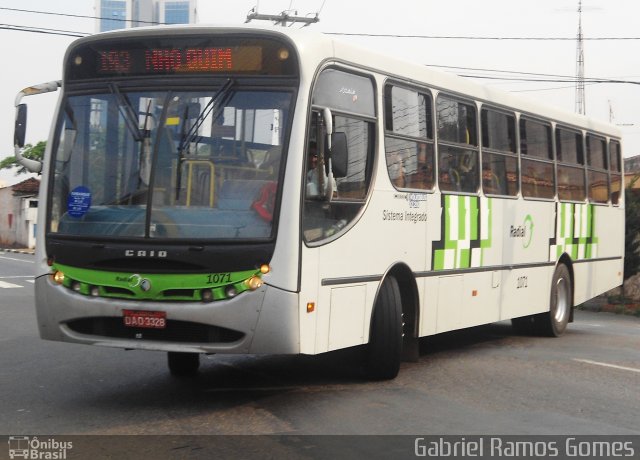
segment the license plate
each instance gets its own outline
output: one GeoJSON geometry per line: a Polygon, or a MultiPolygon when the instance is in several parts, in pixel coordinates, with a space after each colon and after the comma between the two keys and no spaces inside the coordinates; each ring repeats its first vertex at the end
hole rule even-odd
{"type": "Polygon", "coordinates": [[[160,311],[149,311],[127,310],[123,310],[123,319],[125,327],[140,328],[149,328],[162,329],[166,328],[166,312],[160,311]]]}

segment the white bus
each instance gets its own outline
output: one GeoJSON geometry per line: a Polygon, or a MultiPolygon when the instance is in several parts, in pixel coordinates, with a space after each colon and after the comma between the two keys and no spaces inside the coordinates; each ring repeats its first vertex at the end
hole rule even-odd
{"type": "Polygon", "coordinates": [[[112,347],[167,351],[170,372],[180,375],[197,372],[200,354],[318,354],[363,345],[364,367],[371,378],[395,378],[402,360],[417,358],[419,337],[510,319],[517,329],[559,337],[573,318],[573,307],[622,283],[624,215],[620,132],[612,126],[531,102],[413,63],[378,54],[310,31],[245,27],[159,27],[104,33],[75,41],[65,54],[63,80],[24,89],[16,99],[16,156],[33,170],[42,169],[37,251],[36,310],[42,339],[112,347]],[[43,164],[21,158],[27,112],[21,97],[59,89],[61,93],[43,164]]]}

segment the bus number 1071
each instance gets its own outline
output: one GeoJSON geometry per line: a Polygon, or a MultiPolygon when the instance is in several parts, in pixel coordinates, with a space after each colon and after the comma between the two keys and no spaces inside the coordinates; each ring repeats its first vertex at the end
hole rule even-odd
{"type": "Polygon", "coordinates": [[[207,284],[214,284],[231,283],[231,273],[219,273],[217,274],[211,274],[207,275],[207,284]]]}

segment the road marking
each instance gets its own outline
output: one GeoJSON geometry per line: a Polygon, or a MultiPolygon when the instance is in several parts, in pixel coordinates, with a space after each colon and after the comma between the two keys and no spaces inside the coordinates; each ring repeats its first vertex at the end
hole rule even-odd
{"type": "Polygon", "coordinates": [[[34,261],[26,260],[14,258],[10,257],[0,256],[0,259],[2,259],[16,261],[27,263],[31,263],[32,264],[36,262],[34,261]]]}
{"type": "Polygon", "coordinates": [[[22,288],[23,286],[18,285],[7,282],[6,282],[0,280],[0,288],[22,288]]]}
{"type": "Polygon", "coordinates": [[[633,372],[640,373],[640,369],[622,366],[594,361],[583,359],[578,359],[574,358],[573,360],[579,362],[606,367],[633,372]]]}

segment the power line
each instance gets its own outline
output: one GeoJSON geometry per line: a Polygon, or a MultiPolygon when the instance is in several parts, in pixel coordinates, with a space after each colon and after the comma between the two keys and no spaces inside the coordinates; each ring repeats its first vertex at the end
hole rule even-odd
{"type": "Polygon", "coordinates": [[[81,15],[66,13],[59,13],[48,11],[44,11],[21,9],[4,7],[0,7],[0,10],[29,13],[69,17],[89,19],[94,19],[114,21],[125,22],[145,23],[146,24],[161,25],[168,24],[153,21],[137,20],[130,19],[110,18],[95,16],[81,15]]]}
{"type": "MultiPolygon", "coordinates": [[[[477,36],[452,36],[400,34],[349,33],[347,32],[323,32],[328,35],[353,36],[390,38],[442,39],[469,40],[502,40],[539,41],[575,41],[576,37],[499,37],[477,36]]],[[[0,7],[0,10],[29,13],[51,15],[66,17],[106,20],[113,21],[141,23],[159,25],[163,25],[168,24],[159,22],[129,19],[111,18],[96,16],[72,14],[68,13],[58,13],[54,12],[4,7],[0,7]]],[[[618,41],[633,40],[640,40],[640,37],[583,37],[583,40],[595,41],[620,40],[618,41]]],[[[321,12],[324,7],[326,0],[324,0],[317,14],[321,12]]]]}
{"type": "MultiPolygon", "coordinates": [[[[481,75],[463,74],[458,74],[459,76],[467,78],[472,78],[493,80],[514,81],[531,82],[554,83],[576,83],[576,78],[574,77],[568,78],[563,80],[561,79],[532,79],[526,78],[502,77],[481,75]]],[[[600,83],[623,84],[631,84],[640,85],[639,81],[612,79],[605,79],[585,78],[584,81],[590,83],[600,83]]]]}
{"type": "MultiPolygon", "coordinates": [[[[392,38],[434,39],[478,40],[484,40],[507,41],[511,40],[518,41],[575,41],[576,37],[499,37],[477,36],[452,36],[397,34],[384,34],[362,33],[332,32],[323,32],[328,35],[353,36],[392,38]]],[[[640,40],[640,37],[584,37],[583,40],[596,41],[600,41],[617,40],[621,41],[628,40],[640,40]]]]}
{"type": "Polygon", "coordinates": [[[43,28],[27,26],[23,26],[10,24],[0,24],[0,29],[4,30],[8,30],[26,32],[46,34],[55,35],[75,37],[84,37],[90,34],[78,32],[64,30],[43,28]]]}
{"type": "Polygon", "coordinates": [[[526,75],[547,77],[570,78],[574,77],[564,75],[552,74],[538,73],[518,71],[500,70],[496,69],[476,68],[458,66],[454,66],[431,64],[425,64],[426,66],[431,67],[449,69],[458,69],[468,71],[477,71],[509,74],[526,75]]]}
{"type": "MultiPolygon", "coordinates": [[[[430,64],[425,65],[431,67],[449,69],[456,69],[474,72],[488,72],[497,74],[524,75],[536,77],[545,77],[540,79],[536,78],[511,78],[487,75],[457,74],[468,78],[477,78],[512,81],[541,82],[575,83],[577,77],[564,75],[503,70],[496,69],[476,68],[457,66],[453,66],[430,64]]],[[[585,78],[585,82],[596,83],[621,83],[640,84],[640,82],[631,80],[626,80],[619,78],[589,77],[591,78],[585,78]]]]}

